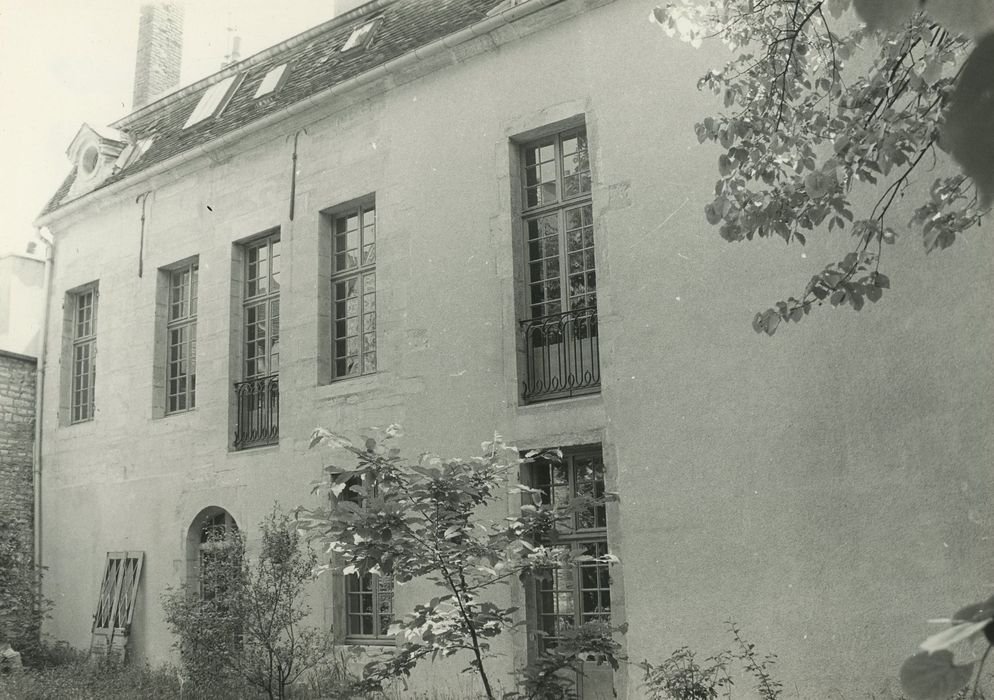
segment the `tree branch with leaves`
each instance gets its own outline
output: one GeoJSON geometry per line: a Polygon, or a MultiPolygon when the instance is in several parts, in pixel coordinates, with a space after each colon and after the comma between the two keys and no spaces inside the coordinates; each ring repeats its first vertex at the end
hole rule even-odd
{"type": "Polygon", "coordinates": [[[697,86],[722,98],[723,111],[696,124],[697,140],[722,146],[713,198],[704,208],[706,218],[725,240],[734,242],[775,237],[804,246],[809,237],[839,230],[851,234],[850,254],[814,275],[803,290],[754,315],[753,329],[773,335],[782,322],[799,322],[817,305],[849,306],[856,310],[879,300],[891,282],[880,270],[885,245],[893,243],[905,225],[921,233],[926,252],[950,247],[962,232],[980,224],[994,200],[994,6],[989,0],[684,0],[654,9],[651,19],[669,34],[697,46],[707,38],[720,39],[734,54],[724,66],[706,72],[697,86]],[[909,222],[895,221],[894,205],[917,179],[936,166],[948,174],[935,179],[909,222]]]}

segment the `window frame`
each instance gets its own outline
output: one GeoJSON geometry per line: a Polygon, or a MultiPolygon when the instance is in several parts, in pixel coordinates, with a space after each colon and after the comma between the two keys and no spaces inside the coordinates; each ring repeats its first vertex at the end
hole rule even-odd
{"type": "Polygon", "coordinates": [[[236,451],[279,444],[280,405],[279,376],[280,372],[282,245],[281,231],[278,226],[258,235],[237,242],[233,245],[231,311],[231,338],[233,349],[229,356],[229,368],[232,386],[229,402],[229,419],[231,428],[229,449],[236,451]]]}
{"type": "Polygon", "coordinates": [[[164,323],[165,327],[163,376],[164,380],[163,414],[167,416],[187,412],[196,408],[196,358],[199,303],[199,260],[195,259],[163,270],[166,292],[165,296],[164,323]],[[186,351],[185,362],[187,371],[174,377],[172,374],[174,365],[179,365],[184,360],[173,360],[173,348],[184,346],[186,351]],[[176,299],[174,295],[177,289],[177,277],[181,280],[184,275],[189,276],[185,298],[176,299]],[[185,380],[185,389],[181,392],[173,392],[174,381],[185,380]],[[172,340],[174,332],[179,334],[186,333],[186,339],[177,344],[172,340]],[[173,311],[177,304],[184,306],[186,312],[174,317],[173,311]],[[173,408],[173,398],[182,397],[184,405],[173,408]]]}
{"type": "Polygon", "coordinates": [[[274,245],[281,244],[280,232],[278,229],[243,244],[244,263],[241,308],[241,358],[239,375],[242,381],[279,376],[280,307],[281,285],[282,244],[274,257],[273,252],[274,245]],[[265,371],[248,372],[249,362],[257,362],[259,355],[248,356],[249,342],[258,342],[259,338],[249,339],[250,326],[261,324],[265,324],[263,343],[265,363],[265,371]],[[254,277],[250,276],[251,257],[252,251],[263,248],[267,249],[266,264],[266,290],[260,293],[250,294],[251,285],[263,278],[258,275],[254,277]],[[250,322],[250,309],[265,308],[265,318],[260,321],[250,322]],[[277,311],[274,325],[272,311],[274,301],[277,311]],[[280,260],[273,272],[273,259],[280,260]]]}
{"type": "Polygon", "coordinates": [[[200,600],[210,600],[217,592],[208,592],[205,587],[204,566],[205,559],[213,552],[223,547],[229,547],[235,544],[228,536],[239,532],[236,521],[226,509],[214,509],[202,514],[197,524],[198,538],[196,558],[197,590],[200,600]]]}
{"type": "Polygon", "coordinates": [[[365,21],[360,24],[354,26],[348,37],[339,50],[339,53],[345,53],[356,52],[368,48],[371,44],[379,27],[383,20],[382,15],[365,21]]]}
{"type": "MultiPolygon", "coordinates": [[[[343,572],[338,575],[340,580],[337,591],[342,597],[345,605],[338,606],[341,623],[341,643],[352,645],[372,645],[391,646],[396,644],[396,639],[386,631],[393,622],[395,588],[393,577],[370,573],[362,574],[356,572],[347,574],[343,572]],[[366,634],[361,631],[362,620],[367,617],[372,617],[372,634],[366,634]],[[372,598],[370,613],[363,612],[361,605],[362,596],[368,596],[372,598]],[[382,596],[389,596],[388,613],[381,610],[380,605],[382,596]],[[352,627],[354,617],[360,620],[360,630],[356,633],[352,627]],[[351,606],[357,596],[360,601],[360,608],[354,612],[351,606]],[[381,617],[385,614],[389,617],[385,624],[381,617]],[[353,589],[357,584],[358,590],[353,589]]],[[[364,499],[360,494],[352,490],[354,486],[361,486],[365,480],[365,476],[357,475],[349,479],[337,500],[351,501],[362,508],[364,499]]],[[[339,476],[333,473],[332,480],[339,476]]]]}
{"type": "MultiPolygon", "coordinates": [[[[545,633],[536,636],[536,647],[539,652],[556,646],[558,637],[550,632],[545,620],[551,618],[553,631],[557,630],[556,619],[564,616],[559,605],[563,592],[571,595],[572,619],[569,624],[573,628],[580,624],[598,619],[610,623],[613,608],[610,565],[598,562],[580,562],[569,572],[570,580],[566,586],[561,582],[567,572],[553,571],[532,577],[531,595],[534,602],[528,618],[533,631],[545,633]],[[586,597],[591,592],[599,605],[590,611],[586,609],[586,597]],[[584,574],[593,569],[595,581],[594,587],[584,585],[584,574]],[[545,611],[543,602],[546,598],[551,601],[551,609],[545,611]],[[607,610],[597,610],[606,595],[607,610]],[[601,573],[606,574],[606,582],[602,582],[601,573]]],[[[565,528],[557,528],[554,534],[541,544],[570,547],[573,555],[586,554],[600,556],[609,552],[607,508],[603,504],[594,507],[594,525],[587,527],[582,526],[579,513],[573,513],[573,524],[565,528]]],[[[600,478],[594,481],[593,497],[603,497],[605,490],[605,468],[601,446],[585,446],[565,449],[560,462],[567,465],[567,481],[558,483],[567,487],[570,499],[582,494],[577,487],[577,461],[589,459],[599,464],[600,478]]],[[[544,491],[543,503],[556,504],[555,460],[540,460],[548,466],[549,482],[544,484],[539,478],[538,463],[532,463],[529,468],[528,481],[532,487],[544,491]]]]}
{"type": "Polygon", "coordinates": [[[95,420],[95,367],[98,302],[98,286],[94,283],[69,292],[70,309],[69,378],[69,394],[68,398],[69,424],[76,424],[95,420]],[[84,298],[89,298],[89,317],[83,324],[86,333],[80,333],[80,305],[84,298]],[[85,349],[86,369],[84,373],[78,372],[79,358],[85,349]],[[87,386],[83,387],[82,382],[85,376],[87,386]]]}
{"type": "Polygon", "coordinates": [[[237,73],[226,77],[204,88],[198,101],[182,128],[184,130],[220,115],[230,102],[245,77],[245,73],[237,73]]]}
{"type": "Polygon", "coordinates": [[[272,98],[279,92],[288,80],[290,72],[290,63],[282,63],[271,68],[266,72],[260,80],[253,96],[254,101],[267,97],[272,98]]]}
{"type": "Polygon", "coordinates": [[[345,628],[344,643],[352,645],[395,645],[395,638],[387,632],[393,622],[394,582],[391,576],[369,573],[363,574],[343,574],[343,584],[345,628]],[[361,600],[363,596],[371,596],[371,608],[369,613],[362,611],[361,600]],[[371,618],[371,635],[361,632],[363,621],[367,618],[371,618]],[[355,618],[359,620],[360,630],[355,632],[352,626],[355,618]],[[387,599],[387,612],[380,607],[383,597],[387,599]],[[352,606],[358,597],[360,608],[354,612],[352,606]]]}
{"type": "MultiPolygon", "coordinates": [[[[518,144],[519,189],[522,250],[525,288],[524,303],[527,319],[543,318],[583,308],[596,308],[596,268],[592,197],[593,181],[590,153],[590,144],[586,123],[582,121],[567,125],[543,136],[529,139],[518,144]],[[541,257],[533,258],[533,247],[529,231],[531,222],[555,215],[556,225],[556,275],[534,279],[535,265],[545,268],[544,262],[553,258],[542,251],[541,257]],[[594,284],[578,296],[570,293],[570,254],[582,253],[584,264],[581,270],[585,284],[592,273],[594,284]],[[582,138],[585,167],[566,174],[564,164],[566,156],[578,154],[580,150],[564,155],[564,143],[573,137],[582,138]],[[533,288],[541,284],[548,284],[553,278],[558,284],[559,294],[554,303],[545,294],[540,302],[533,301],[533,288]],[[541,173],[545,164],[551,164],[555,172],[553,181],[544,180],[540,175],[535,185],[529,185],[529,170],[537,167],[541,173]],[[554,184],[554,198],[547,200],[539,196],[534,204],[529,204],[529,190],[542,192],[542,184],[554,184]],[[589,229],[589,245],[583,245],[575,251],[569,251],[568,232],[579,229],[581,245],[584,243],[585,232],[589,229]],[[552,160],[539,160],[529,164],[529,152],[542,149],[552,146],[552,160]],[[580,228],[567,231],[567,213],[580,209],[580,228]],[[580,183],[575,194],[565,194],[567,177],[576,177],[580,183]],[[584,304],[574,304],[574,298],[585,298],[584,304]],[[553,303],[558,304],[558,311],[548,311],[553,303]],[[536,314],[535,308],[541,305],[544,313],[536,314]]],[[[545,245],[539,242],[537,247],[541,248],[545,245]]]]}
{"type": "Polygon", "coordinates": [[[376,321],[377,313],[377,296],[376,274],[378,214],[374,198],[365,198],[353,204],[326,212],[330,230],[330,263],[329,286],[330,320],[329,379],[334,382],[375,374],[378,370],[376,321]],[[348,333],[349,321],[354,317],[347,312],[349,297],[340,300],[338,296],[339,285],[356,284],[356,334],[348,333]],[[357,247],[348,248],[349,219],[357,218],[357,247]],[[356,360],[358,372],[350,373],[348,364],[352,355],[348,349],[349,338],[356,338],[356,360]],[[349,254],[353,249],[357,254],[356,265],[348,266],[349,254]],[[367,335],[372,337],[371,350],[366,348],[367,335]],[[346,245],[345,250],[339,250],[339,243],[344,238],[346,245]],[[339,316],[339,307],[345,305],[345,316],[339,316]],[[344,354],[339,354],[339,346],[344,343],[344,354]],[[345,260],[346,266],[339,268],[339,260],[345,260]],[[344,363],[344,372],[339,372],[339,363],[344,363]],[[367,225],[366,218],[370,214],[373,221],[367,225]],[[372,241],[367,241],[367,232],[372,233],[372,241]],[[341,221],[345,224],[344,230],[340,230],[341,221]],[[367,280],[372,289],[366,289],[367,280]],[[344,325],[344,335],[339,334],[344,325]],[[371,310],[367,305],[371,301],[371,310]]]}

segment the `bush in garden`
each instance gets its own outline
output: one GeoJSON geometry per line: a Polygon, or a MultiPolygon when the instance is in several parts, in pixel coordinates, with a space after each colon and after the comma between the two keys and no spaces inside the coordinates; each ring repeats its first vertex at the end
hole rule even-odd
{"type": "Polygon", "coordinates": [[[11,517],[5,515],[0,518],[0,644],[7,642],[24,657],[25,663],[31,663],[39,650],[39,637],[41,624],[50,606],[50,602],[41,595],[40,586],[42,570],[34,565],[30,541],[26,541],[20,535],[24,530],[20,523],[11,517]]]}
{"type": "Polygon", "coordinates": [[[302,624],[310,611],[304,600],[305,587],[314,579],[317,560],[314,552],[302,544],[293,520],[275,509],[261,524],[261,545],[258,557],[252,563],[247,555],[245,536],[239,532],[228,532],[209,541],[208,555],[201,558],[200,586],[196,590],[185,584],[178,589],[170,589],[163,599],[167,622],[178,637],[177,645],[189,683],[200,693],[230,689],[233,684],[249,685],[271,698],[285,698],[293,684],[322,661],[330,650],[329,633],[302,624]]]}
{"type": "Polygon", "coordinates": [[[762,700],[778,700],[781,696],[783,685],[772,676],[772,668],[777,656],[771,653],[760,657],[755,645],[744,638],[738,625],[732,621],[726,623],[735,643],[735,650],[725,650],[698,663],[693,651],[686,647],[679,648],[657,666],[645,660],[640,665],[644,673],[642,686],[650,700],[717,700],[723,688],[730,698],[730,688],[733,684],[731,670],[736,661],[753,678],[755,691],[762,700]]]}

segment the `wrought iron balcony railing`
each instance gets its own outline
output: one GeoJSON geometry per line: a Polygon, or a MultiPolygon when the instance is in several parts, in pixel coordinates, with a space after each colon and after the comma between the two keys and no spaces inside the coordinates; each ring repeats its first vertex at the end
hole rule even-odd
{"type": "Polygon", "coordinates": [[[529,403],[589,393],[596,393],[600,386],[597,308],[582,308],[565,312],[527,320],[521,322],[525,343],[526,378],[523,382],[522,398],[529,403]]]}
{"type": "Polygon", "coordinates": [[[233,446],[238,449],[278,443],[279,436],[279,386],[278,375],[271,375],[234,383],[236,406],[236,423],[233,446]]]}

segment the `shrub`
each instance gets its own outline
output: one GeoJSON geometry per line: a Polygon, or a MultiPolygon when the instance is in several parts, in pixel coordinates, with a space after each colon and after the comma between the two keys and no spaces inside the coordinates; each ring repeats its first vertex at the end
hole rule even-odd
{"type": "Polygon", "coordinates": [[[24,529],[11,516],[0,516],[0,642],[9,642],[14,649],[21,652],[27,663],[39,649],[39,636],[41,624],[51,603],[40,594],[41,569],[34,565],[30,542],[17,534],[24,529]]]}
{"type": "Polygon", "coordinates": [[[719,696],[719,690],[733,685],[730,670],[737,661],[753,678],[758,696],[764,700],[777,700],[781,697],[782,685],[772,674],[772,667],[775,663],[776,655],[772,654],[760,656],[755,646],[744,638],[738,625],[732,621],[726,623],[735,643],[736,650],[725,650],[704,660],[703,664],[697,664],[694,652],[687,647],[680,647],[658,666],[644,660],[640,665],[644,673],[642,686],[651,700],[716,700],[719,696]]]}
{"type": "MultiPolygon", "coordinates": [[[[46,666],[42,668],[28,668],[22,672],[0,677],[0,700],[47,700],[67,698],[74,700],[133,700],[140,697],[144,700],[173,700],[180,696],[180,682],[175,670],[168,667],[153,669],[146,665],[131,665],[123,666],[110,663],[93,664],[85,661],[85,653],[73,650],[59,657],[65,662],[58,665],[51,665],[53,659],[49,658],[46,666]]],[[[69,648],[63,643],[56,647],[63,651],[69,648]]]]}
{"type": "Polygon", "coordinates": [[[275,509],[261,524],[261,548],[253,566],[247,557],[245,538],[240,532],[229,532],[209,542],[209,556],[202,556],[200,590],[194,590],[185,584],[178,589],[169,589],[163,598],[166,620],[179,639],[177,643],[186,676],[197,692],[210,694],[233,685],[249,685],[271,698],[285,698],[291,686],[308,671],[318,665],[330,650],[330,638],[327,633],[302,624],[310,611],[303,599],[306,585],[315,578],[316,554],[302,544],[293,520],[275,509]]]}

